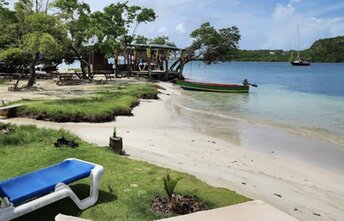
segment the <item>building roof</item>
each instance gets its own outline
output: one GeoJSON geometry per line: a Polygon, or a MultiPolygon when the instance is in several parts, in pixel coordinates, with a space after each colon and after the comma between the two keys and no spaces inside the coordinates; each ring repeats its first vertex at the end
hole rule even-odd
{"type": "Polygon", "coordinates": [[[178,50],[183,50],[180,48],[178,48],[174,46],[165,45],[155,44],[131,44],[130,46],[134,47],[135,48],[147,48],[162,49],[178,50]]]}

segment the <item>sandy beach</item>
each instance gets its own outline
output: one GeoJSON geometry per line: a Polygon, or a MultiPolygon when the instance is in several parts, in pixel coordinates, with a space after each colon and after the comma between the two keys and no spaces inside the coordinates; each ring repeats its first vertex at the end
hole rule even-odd
{"type": "MultiPolygon", "coordinates": [[[[47,122],[20,118],[4,119],[0,121],[21,124],[34,124],[39,127],[56,128],[63,128],[70,131],[86,141],[102,146],[106,146],[115,126],[119,136],[123,137],[124,147],[130,158],[142,160],[162,166],[190,173],[212,185],[231,189],[251,198],[261,200],[301,220],[344,220],[344,192],[343,188],[344,178],[344,167],[340,159],[343,159],[344,153],[340,148],[332,148],[327,152],[325,146],[321,140],[305,137],[285,131],[280,131],[261,126],[249,127],[247,122],[232,122],[236,126],[226,133],[218,133],[218,125],[211,125],[211,118],[204,115],[199,115],[199,122],[189,117],[191,113],[177,105],[178,97],[182,96],[179,88],[167,83],[159,83],[167,90],[162,90],[158,100],[142,100],[139,106],[133,110],[134,117],[117,117],[116,121],[107,123],[61,123],[47,122]],[[290,145],[305,147],[298,153],[294,151],[283,151],[290,145]],[[317,150],[309,156],[307,152],[315,145],[317,150]],[[323,163],[318,163],[318,158],[324,159],[323,163]]],[[[2,99],[15,100],[24,97],[46,97],[42,94],[28,95],[29,92],[5,93],[1,92],[2,99]]],[[[78,92],[84,94],[81,88],[69,87],[78,92]]]]}

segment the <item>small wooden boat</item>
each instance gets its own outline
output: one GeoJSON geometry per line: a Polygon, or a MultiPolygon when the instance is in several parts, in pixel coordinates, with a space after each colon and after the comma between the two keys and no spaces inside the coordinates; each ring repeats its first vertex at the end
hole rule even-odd
{"type": "Polygon", "coordinates": [[[227,84],[207,83],[190,81],[182,80],[176,80],[175,83],[179,86],[185,90],[204,91],[212,92],[233,93],[248,93],[249,91],[249,85],[251,85],[256,87],[258,85],[253,84],[249,84],[248,82],[244,80],[244,84],[243,85],[233,84],[227,84]]]}

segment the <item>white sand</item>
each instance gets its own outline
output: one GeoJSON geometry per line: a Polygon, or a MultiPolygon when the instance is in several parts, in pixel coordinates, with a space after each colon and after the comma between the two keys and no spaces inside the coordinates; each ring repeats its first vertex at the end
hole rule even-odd
{"type": "Polygon", "coordinates": [[[159,165],[190,173],[212,185],[232,189],[249,197],[266,202],[301,220],[344,220],[344,173],[336,172],[321,168],[310,163],[302,162],[291,157],[282,156],[258,152],[237,146],[227,141],[199,132],[191,125],[180,119],[178,111],[173,104],[174,96],[179,96],[179,92],[171,84],[162,84],[167,90],[162,92],[158,101],[145,100],[133,111],[134,117],[118,117],[115,122],[94,124],[86,123],[56,123],[17,118],[3,121],[21,124],[35,124],[40,127],[59,128],[64,128],[76,134],[88,142],[103,146],[108,144],[109,137],[112,133],[114,126],[116,126],[118,135],[123,137],[125,150],[131,158],[144,160],[159,165]]]}

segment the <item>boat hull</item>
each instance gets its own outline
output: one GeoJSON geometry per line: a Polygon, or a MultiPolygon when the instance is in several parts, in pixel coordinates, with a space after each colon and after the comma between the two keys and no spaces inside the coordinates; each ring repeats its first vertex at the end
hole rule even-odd
{"type": "Polygon", "coordinates": [[[291,64],[294,66],[308,66],[312,63],[308,62],[303,62],[295,61],[291,61],[291,64]]]}
{"type": "Polygon", "coordinates": [[[195,82],[189,81],[177,80],[175,83],[179,86],[185,90],[202,91],[211,92],[230,93],[248,93],[249,91],[249,86],[240,85],[234,84],[217,84],[209,83],[195,82]]]}

